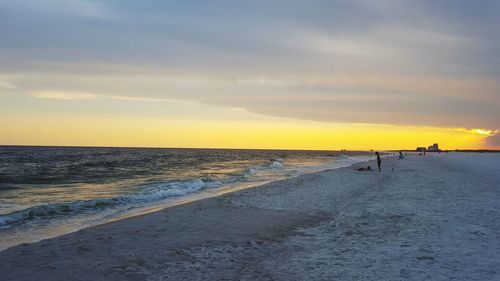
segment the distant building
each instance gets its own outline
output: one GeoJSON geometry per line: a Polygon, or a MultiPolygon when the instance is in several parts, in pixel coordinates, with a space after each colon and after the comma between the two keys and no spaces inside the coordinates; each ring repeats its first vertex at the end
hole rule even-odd
{"type": "Polygon", "coordinates": [[[417,147],[416,150],[418,152],[424,152],[428,151],[431,152],[440,152],[440,151],[438,143],[434,143],[433,145],[427,147],[417,147]]]}
{"type": "Polygon", "coordinates": [[[439,143],[434,143],[433,145],[429,146],[427,150],[430,151],[440,151],[438,144],[439,143]]]}

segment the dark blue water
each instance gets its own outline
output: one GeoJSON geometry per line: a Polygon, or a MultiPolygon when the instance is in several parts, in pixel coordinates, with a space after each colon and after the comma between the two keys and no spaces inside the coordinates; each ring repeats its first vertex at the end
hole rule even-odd
{"type": "Polygon", "coordinates": [[[0,146],[0,237],[4,242],[0,249],[25,241],[33,241],[103,222],[148,206],[160,206],[169,202],[174,198],[184,197],[205,192],[248,187],[305,173],[348,165],[353,162],[367,159],[365,152],[248,150],[190,149],[115,148],[53,147],[22,147],[0,146]],[[26,232],[32,233],[26,237],[26,232]]]}

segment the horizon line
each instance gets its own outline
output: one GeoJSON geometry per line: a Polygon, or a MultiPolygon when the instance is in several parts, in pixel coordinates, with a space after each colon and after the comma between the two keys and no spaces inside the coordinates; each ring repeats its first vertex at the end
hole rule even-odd
{"type": "MultiPolygon", "coordinates": [[[[372,149],[369,150],[365,149],[296,149],[274,148],[238,148],[216,147],[168,147],[146,146],[110,146],[88,145],[50,145],[28,144],[0,144],[0,147],[48,147],[79,148],[112,148],[135,149],[188,149],[211,150],[263,150],[292,151],[331,151],[340,152],[344,151],[355,152],[388,151],[394,151],[417,152],[416,150],[406,149],[380,149],[382,150],[372,149]]],[[[500,149],[493,149],[482,148],[478,149],[443,149],[440,151],[462,151],[495,152],[500,152],[500,149]]]]}

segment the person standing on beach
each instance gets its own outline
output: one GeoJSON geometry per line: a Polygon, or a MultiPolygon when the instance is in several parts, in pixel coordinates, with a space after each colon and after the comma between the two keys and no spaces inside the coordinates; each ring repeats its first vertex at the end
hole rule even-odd
{"type": "Polygon", "coordinates": [[[379,152],[375,152],[375,153],[377,156],[377,163],[379,171],[380,173],[381,171],[381,158],[379,152]]]}
{"type": "Polygon", "coordinates": [[[399,154],[399,159],[404,159],[404,155],[402,151],[400,151],[399,154]]]}

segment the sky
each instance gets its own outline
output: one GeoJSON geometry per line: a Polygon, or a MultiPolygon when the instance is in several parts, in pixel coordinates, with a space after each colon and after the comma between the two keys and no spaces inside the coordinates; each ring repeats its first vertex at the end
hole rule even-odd
{"type": "Polygon", "coordinates": [[[445,149],[484,148],[500,150],[500,1],[478,0],[329,0],[308,1],[284,0],[225,1],[93,0],[0,0],[0,144],[248,148],[321,149],[412,149],[438,142],[445,149]]]}

